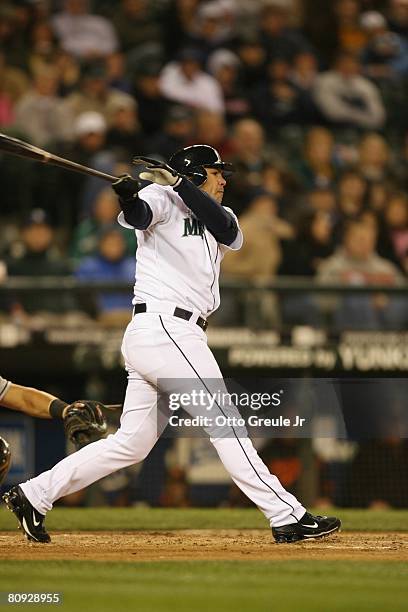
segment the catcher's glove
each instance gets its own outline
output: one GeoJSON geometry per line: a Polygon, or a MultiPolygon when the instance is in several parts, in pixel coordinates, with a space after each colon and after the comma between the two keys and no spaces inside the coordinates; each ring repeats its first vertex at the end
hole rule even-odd
{"type": "Polygon", "coordinates": [[[11,453],[9,445],[4,438],[0,437],[0,486],[6,477],[10,466],[11,460],[11,453]]]}
{"type": "Polygon", "coordinates": [[[64,413],[63,420],[65,433],[67,437],[75,446],[76,450],[103,437],[107,430],[107,423],[102,410],[104,407],[102,403],[96,401],[86,400],[78,400],[64,409],[64,413]]]}

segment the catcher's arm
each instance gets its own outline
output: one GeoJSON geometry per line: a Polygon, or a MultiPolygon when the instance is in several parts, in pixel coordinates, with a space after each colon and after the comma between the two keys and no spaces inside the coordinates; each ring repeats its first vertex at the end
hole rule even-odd
{"type": "Polygon", "coordinates": [[[5,407],[13,410],[22,412],[31,416],[38,418],[51,418],[50,409],[53,401],[62,401],[50,394],[34,388],[21,386],[13,383],[9,383],[4,394],[0,400],[0,404],[5,407]]]}

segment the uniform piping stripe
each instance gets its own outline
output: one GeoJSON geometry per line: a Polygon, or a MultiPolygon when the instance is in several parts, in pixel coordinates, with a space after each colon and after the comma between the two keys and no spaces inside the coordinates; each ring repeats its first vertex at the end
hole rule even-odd
{"type": "MultiPolygon", "coordinates": [[[[284,503],[290,507],[294,513],[295,511],[292,505],[288,502],[281,498],[279,494],[266,482],[262,478],[254,466],[251,462],[242,444],[235,431],[234,427],[231,427],[234,433],[234,435],[240,446],[248,462],[254,471],[256,475],[263,484],[271,490],[282,503],[284,503]]],[[[160,321],[163,328],[165,332],[170,339],[179,351],[195,373],[207,391],[211,393],[203,380],[195,368],[176,341],[172,337],[165,327],[162,318],[159,314],[160,321]]],[[[222,409],[216,401],[215,403],[225,418],[226,416],[222,409]]],[[[298,523],[299,521],[295,515],[291,513],[291,515],[298,523]]]]}

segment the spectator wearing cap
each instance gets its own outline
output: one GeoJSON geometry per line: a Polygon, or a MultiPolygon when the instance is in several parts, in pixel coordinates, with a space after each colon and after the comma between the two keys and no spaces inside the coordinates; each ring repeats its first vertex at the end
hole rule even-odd
{"type": "Polygon", "coordinates": [[[362,52],[362,61],[365,67],[365,71],[368,76],[373,79],[380,82],[385,79],[397,79],[408,75],[408,44],[407,40],[395,32],[389,31],[386,19],[381,13],[374,11],[367,11],[361,15],[361,23],[368,36],[368,41],[366,46],[362,52]]]}
{"type": "Polygon", "coordinates": [[[179,52],[178,61],[170,62],[164,67],[160,77],[160,86],[163,95],[176,102],[196,108],[203,108],[212,111],[224,113],[224,102],[221,87],[215,78],[203,71],[202,66],[203,57],[199,50],[192,48],[185,48],[179,52]]]}
{"type": "MultiPolygon", "coordinates": [[[[26,218],[21,229],[21,241],[12,247],[10,257],[7,261],[8,276],[29,276],[33,277],[46,276],[64,276],[71,273],[68,264],[61,256],[56,246],[56,234],[45,211],[41,209],[33,209],[26,218]]],[[[32,293],[14,296],[12,307],[28,313],[32,313],[40,311],[63,312],[73,307],[73,302],[71,297],[63,293],[53,292],[53,294],[32,293]]]]}
{"type": "Polygon", "coordinates": [[[41,147],[46,147],[58,141],[68,140],[71,136],[70,129],[69,115],[62,100],[57,94],[59,80],[57,72],[53,66],[41,68],[34,76],[33,89],[27,92],[17,103],[15,111],[15,125],[27,138],[31,143],[41,147]]]}
{"type": "MultiPolygon", "coordinates": [[[[104,227],[99,236],[97,254],[86,258],[82,260],[75,272],[76,278],[84,282],[95,281],[129,282],[129,288],[134,281],[135,273],[135,262],[134,257],[129,257],[126,253],[126,244],[123,234],[117,225],[104,227]]],[[[124,319],[128,321],[130,317],[131,301],[128,293],[119,293],[99,294],[97,301],[97,311],[101,322],[123,322],[124,319]]]]}
{"type": "Polygon", "coordinates": [[[212,53],[209,58],[207,64],[207,68],[209,72],[218,82],[222,91],[224,100],[226,121],[230,124],[248,114],[250,109],[248,100],[243,88],[241,79],[240,68],[241,63],[239,57],[234,53],[228,49],[221,48],[212,53]]]}
{"type": "MultiPolygon", "coordinates": [[[[93,167],[112,174],[115,157],[113,152],[107,151],[106,144],[107,123],[103,115],[92,110],[79,115],[75,120],[73,125],[72,142],[62,144],[58,153],[83,165],[93,167]]],[[[106,187],[105,183],[97,178],[97,190],[90,189],[90,185],[94,186],[93,177],[88,177],[79,173],[68,173],[62,169],[58,169],[57,179],[59,208],[64,211],[66,216],[65,225],[70,228],[77,223],[81,215],[90,205],[98,191],[106,187]]]]}
{"type": "Polygon", "coordinates": [[[203,62],[206,63],[209,56],[218,49],[232,44],[235,37],[234,22],[234,8],[228,0],[213,0],[209,2],[200,4],[197,11],[196,24],[193,33],[187,38],[186,45],[197,48],[202,52],[203,58],[203,62]]]}
{"type": "Polygon", "coordinates": [[[171,105],[168,110],[165,117],[163,128],[146,141],[146,147],[148,154],[156,155],[164,159],[169,159],[172,154],[177,150],[187,146],[191,141],[194,131],[194,113],[190,108],[180,105],[171,105]]]}
{"type": "Polygon", "coordinates": [[[64,10],[56,14],[51,20],[52,26],[56,35],[60,42],[62,49],[73,55],[82,59],[88,59],[98,57],[103,57],[118,50],[118,42],[116,33],[110,21],[101,16],[89,14],[89,0],[64,0],[64,10]]]}
{"type": "Polygon", "coordinates": [[[361,65],[357,57],[347,52],[340,52],[331,70],[321,73],[316,80],[313,95],[317,105],[324,118],[333,126],[363,129],[380,129],[384,124],[386,117],[384,106],[378,88],[361,74],[361,65]]]}
{"type": "Polygon", "coordinates": [[[121,103],[132,102],[132,96],[109,86],[107,69],[105,62],[98,61],[92,62],[83,66],[80,90],[72,93],[66,98],[64,104],[67,111],[71,116],[74,119],[84,112],[92,111],[102,114],[108,123],[110,118],[110,106],[121,103]]]}

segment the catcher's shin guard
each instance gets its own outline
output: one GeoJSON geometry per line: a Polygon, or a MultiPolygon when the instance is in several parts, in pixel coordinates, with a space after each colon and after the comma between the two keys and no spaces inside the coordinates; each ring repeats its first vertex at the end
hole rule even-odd
{"type": "Polygon", "coordinates": [[[8,473],[11,461],[11,453],[10,448],[8,442],[4,438],[0,437],[0,485],[3,483],[8,473]]]}

